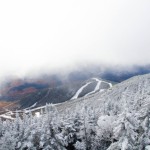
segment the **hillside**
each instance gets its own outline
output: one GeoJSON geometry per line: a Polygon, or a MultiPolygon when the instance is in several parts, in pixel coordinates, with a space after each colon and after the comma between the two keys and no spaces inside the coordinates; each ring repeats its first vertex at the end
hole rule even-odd
{"type": "MultiPolygon", "coordinates": [[[[30,107],[34,105],[34,107],[42,106],[46,104],[47,103],[54,103],[52,104],[61,103],[67,101],[71,99],[74,99],[92,94],[101,90],[101,91],[106,89],[113,85],[112,84],[110,81],[107,81],[107,82],[101,79],[95,78],[89,78],[91,79],[71,82],[67,81],[63,82],[60,84],[55,84],[55,86],[47,83],[47,84],[43,82],[40,83],[36,81],[37,82],[33,82],[32,80],[32,83],[22,82],[18,85],[16,83],[14,84],[11,83],[10,87],[6,89],[2,97],[7,102],[13,102],[16,106],[16,108],[14,107],[11,108],[15,109],[21,109],[30,107]]],[[[4,108],[10,109],[10,107],[7,108],[7,106],[4,108]]]]}
{"type": "MultiPolygon", "coordinates": [[[[71,150],[75,149],[80,150],[100,150],[145,150],[149,149],[150,143],[150,74],[134,77],[121,83],[114,86],[105,91],[100,91],[82,98],[73,99],[60,104],[53,105],[53,104],[48,105],[33,109],[24,110],[19,112],[20,114],[25,113],[21,125],[19,122],[19,131],[25,136],[24,143],[16,139],[16,145],[19,141],[18,147],[21,148],[25,147],[37,149],[41,148],[42,149],[56,149],[71,150]],[[28,124],[27,128],[23,128],[26,122],[28,124]],[[29,132],[29,128],[32,128],[32,132],[29,132]],[[38,137],[38,140],[36,144],[34,142],[38,137]],[[48,141],[46,137],[51,138],[48,141]],[[29,114],[28,118],[25,114],[29,114]]],[[[8,129],[2,125],[5,132],[0,140],[0,144],[5,139],[8,135],[7,131],[14,136],[18,131],[12,128],[8,129]]],[[[15,119],[13,124],[16,124],[18,119],[18,115],[16,115],[17,119],[15,119]]],[[[4,148],[7,141],[2,144],[4,148]]],[[[6,114],[11,114],[13,117],[13,112],[6,114]]],[[[10,123],[9,127],[14,126],[10,123]]]]}

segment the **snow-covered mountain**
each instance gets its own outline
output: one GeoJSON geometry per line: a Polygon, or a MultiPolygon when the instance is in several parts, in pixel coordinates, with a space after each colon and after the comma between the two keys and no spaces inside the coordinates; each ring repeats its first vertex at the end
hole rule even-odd
{"type": "MultiPolygon", "coordinates": [[[[67,81],[61,84],[54,87],[52,87],[47,85],[48,87],[40,88],[42,89],[36,89],[38,90],[31,93],[27,93],[21,96],[17,97],[17,99],[11,100],[11,96],[10,96],[10,100],[7,102],[12,102],[7,104],[9,104],[8,107],[5,104],[5,108],[10,109],[10,108],[17,109],[22,109],[27,108],[32,106],[36,107],[45,105],[47,103],[51,103],[55,104],[57,103],[61,103],[68,100],[73,99],[79,98],[85,96],[87,96],[96,92],[105,90],[111,87],[112,85],[113,84],[109,81],[105,81],[101,79],[97,78],[89,78],[91,79],[81,81],[73,82],[69,82],[67,81]]],[[[27,86],[36,85],[32,83],[33,84],[26,84],[20,85],[17,87],[13,87],[13,89],[19,93],[21,91],[17,89],[27,88],[27,86]]],[[[12,87],[9,91],[11,90],[12,92],[12,87]]],[[[9,94],[6,93],[6,95],[10,95],[9,94]]],[[[41,87],[39,83],[38,88],[39,86],[41,87]]]]}
{"type": "MultiPolygon", "coordinates": [[[[103,112],[103,111],[108,109],[108,111],[114,113],[114,112],[121,113],[125,110],[125,108],[132,111],[134,110],[137,111],[149,106],[150,104],[150,74],[146,74],[148,75],[144,75],[133,77],[121,83],[115,85],[107,90],[97,92],[94,94],[88,95],[87,93],[85,96],[75,99],[70,100],[72,101],[68,101],[55,105],[59,108],[63,108],[64,109],[68,108],[72,107],[76,107],[76,103],[78,105],[82,104],[91,106],[95,108],[97,108],[101,107],[100,111],[103,112]],[[111,108],[111,109],[109,108],[110,106],[111,108]]],[[[84,85],[86,85],[90,82],[88,82],[84,85]]],[[[81,89],[83,87],[82,85],[81,89]]]]}
{"type": "MultiPolygon", "coordinates": [[[[108,89],[103,91],[99,90],[99,91],[95,93],[87,94],[80,98],[77,96],[71,100],[66,102],[54,105],[48,105],[33,109],[24,111],[27,114],[35,114],[33,121],[30,125],[34,131],[32,137],[34,133],[38,133],[40,135],[37,137],[44,136],[48,136],[41,129],[42,126],[46,130],[48,120],[44,119],[51,116],[51,127],[54,131],[54,133],[51,131],[54,135],[50,141],[54,138],[53,144],[48,144],[46,139],[40,139],[45,145],[42,144],[41,147],[46,148],[43,146],[56,146],[59,150],[59,148],[71,150],[71,149],[86,150],[84,149],[91,150],[89,149],[98,150],[148,150],[150,146],[150,74],[138,76],[131,78],[108,89]]],[[[75,95],[79,95],[81,91],[91,83],[89,81],[81,87],[75,95]]],[[[102,81],[94,79],[97,83],[93,91],[97,90],[97,85],[100,85],[102,81]]],[[[12,115],[4,114],[8,116],[13,117],[13,112],[8,112],[12,115]]],[[[33,147],[37,148],[36,145],[29,145],[26,147],[33,147]]],[[[20,143],[19,147],[24,146],[20,143]]],[[[30,136],[25,138],[30,139],[30,136]]],[[[7,134],[3,137],[6,138],[7,134]]],[[[21,115],[24,112],[20,112],[21,115]]]]}
{"type": "Polygon", "coordinates": [[[146,74],[148,75],[143,75],[134,77],[127,80],[121,83],[115,85],[107,90],[106,90],[102,92],[101,91],[91,95],[82,97],[71,101],[67,101],[61,104],[59,104],[57,105],[59,109],[63,109],[70,108],[72,109],[76,107],[76,104],[80,105],[85,104],[83,105],[91,106],[95,108],[99,109],[99,113],[103,113],[104,111],[108,111],[110,115],[111,114],[118,114],[122,113],[126,109],[132,112],[134,111],[136,112],[141,111],[150,106],[150,74],[146,74]]]}
{"type": "Polygon", "coordinates": [[[111,82],[107,82],[101,79],[97,78],[93,78],[91,79],[80,88],[79,88],[75,94],[71,99],[76,99],[80,97],[87,96],[97,92],[106,90],[107,89],[112,87],[112,83],[111,82]]]}

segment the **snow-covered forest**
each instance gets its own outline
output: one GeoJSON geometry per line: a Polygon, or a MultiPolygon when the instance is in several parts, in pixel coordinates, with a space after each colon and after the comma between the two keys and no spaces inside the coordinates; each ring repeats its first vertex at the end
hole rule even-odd
{"type": "Polygon", "coordinates": [[[41,109],[40,116],[33,116],[31,112],[28,115],[24,114],[20,117],[18,113],[16,113],[16,118],[13,122],[8,120],[4,122],[1,119],[0,124],[0,150],[57,150],[106,150],[106,149],[111,150],[142,150],[146,148],[146,145],[150,144],[150,138],[149,140],[150,132],[149,130],[150,126],[150,118],[149,110],[145,110],[145,113],[138,114],[134,114],[131,112],[124,112],[118,115],[111,115],[107,112],[103,112],[105,113],[98,118],[98,109],[94,110],[92,107],[82,106],[76,106],[76,109],[73,111],[68,109],[63,113],[59,113],[54,105],[50,104],[46,105],[45,109],[41,109]]]}

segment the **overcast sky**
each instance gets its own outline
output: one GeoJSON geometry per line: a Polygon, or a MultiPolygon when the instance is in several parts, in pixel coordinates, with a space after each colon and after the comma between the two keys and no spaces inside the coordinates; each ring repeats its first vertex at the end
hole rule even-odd
{"type": "Polygon", "coordinates": [[[30,71],[43,68],[51,69],[56,68],[71,66],[71,65],[89,62],[99,63],[131,65],[136,64],[138,65],[150,63],[150,0],[46,0],[23,0],[2,0],[0,3],[0,77],[9,74],[24,74],[30,71]]]}

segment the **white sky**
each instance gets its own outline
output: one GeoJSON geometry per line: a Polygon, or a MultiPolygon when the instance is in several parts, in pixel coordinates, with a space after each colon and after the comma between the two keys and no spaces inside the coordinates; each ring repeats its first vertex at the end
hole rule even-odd
{"type": "Polygon", "coordinates": [[[121,64],[126,65],[131,64],[143,64],[150,63],[150,0],[46,0],[2,0],[0,2],[0,77],[9,74],[23,74],[29,71],[44,68],[50,69],[54,68],[63,67],[77,63],[96,62],[115,64],[121,64]]]}

